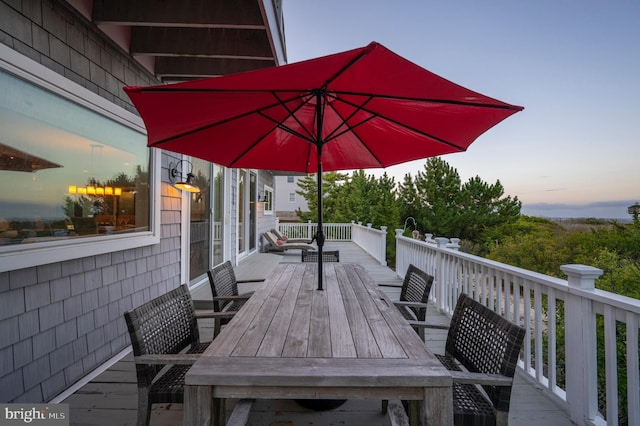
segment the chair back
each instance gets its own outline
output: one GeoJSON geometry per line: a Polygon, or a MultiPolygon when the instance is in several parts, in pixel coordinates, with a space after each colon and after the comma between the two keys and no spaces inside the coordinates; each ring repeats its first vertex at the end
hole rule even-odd
{"type": "MultiPolygon", "coordinates": [[[[412,264],[410,264],[405,275],[402,286],[399,300],[402,301],[428,303],[429,294],[433,283],[434,277],[421,270],[412,264]]],[[[418,321],[424,321],[426,316],[426,308],[407,307],[413,311],[418,321]]]]}
{"type": "MultiPolygon", "coordinates": [[[[175,354],[187,347],[199,343],[199,333],[193,301],[187,286],[183,284],[177,288],[146,303],[130,311],[124,313],[125,318],[135,356],[151,354],[175,354]]],[[[139,386],[150,386],[152,380],[163,367],[163,365],[136,364],[136,369],[139,386]]]]}
{"type": "MultiPolygon", "coordinates": [[[[309,250],[303,249],[301,253],[301,262],[318,262],[318,252],[309,250]]],[[[339,250],[334,250],[332,251],[323,251],[322,260],[324,263],[329,262],[339,262],[339,250]]]]}
{"type": "MultiPolygon", "coordinates": [[[[207,272],[213,297],[226,296],[238,296],[238,286],[236,277],[230,261],[227,261],[222,264],[215,267],[207,272]]],[[[233,302],[230,300],[214,300],[214,311],[222,312],[226,306],[233,302]]]]}
{"type": "Polygon", "coordinates": [[[278,239],[272,232],[268,231],[264,233],[264,235],[267,240],[272,246],[277,247],[279,246],[277,242],[278,242],[278,239]]]}
{"type": "Polygon", "coordinates": [[[285,241],[285,236],[278,230],[280,229],[273,228],[270,232],[274,235],[279,239],[285,241]]]}
{"type": "MultiPolygon", "coordinates": [[[[445,347],[446,354],[455,357],[468,371],[489,374],[499,374],[510,377],[514,376],[525,332],[523,328],[511,322],[492,310],[462,293],[459,297],[452,317],[445,347]]],[[[495,408],[502,411],[508,411],[512,386],[482,386],[491,400],[495,408]]]]}

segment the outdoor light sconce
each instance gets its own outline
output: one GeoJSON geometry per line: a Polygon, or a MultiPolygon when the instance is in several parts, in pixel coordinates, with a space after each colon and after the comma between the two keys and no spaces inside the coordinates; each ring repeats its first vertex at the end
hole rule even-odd
{"type": "Polygon", "coordinates": [[[170,171],[169,173],[170,179],[173,184],[173,186],[181,190],[193,193],[199,193],[200,189],[197,185],[193,183],[194,176],[192,172],[192,163],[186,160],[179,160],[173,167],[170,163],[170,171]],[[186,174],[186,180],[185,177],[183,167],[184,162],[189,165],[189,170],[186,174]]]}
{"type": "Polygon", "coordinates": [[[258,202],[261,203],[267,203],[268,201],[267,197],[266,192],[259,192],[258,197],[258,202]]]}

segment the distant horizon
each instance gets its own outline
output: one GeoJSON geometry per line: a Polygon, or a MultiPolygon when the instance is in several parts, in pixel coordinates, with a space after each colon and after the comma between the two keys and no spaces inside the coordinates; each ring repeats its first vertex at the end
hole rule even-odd
{"type": "MultiPolygon", "coordinates": [[[[521,210],[522,215],[553,219],[584,219],[588,218],[631,221],[632,217],[627,211],[628,207],[637,203],[637,200],[619,200],[615,201],[604,201],[580,204],[560,203],[523,203],[521,210]]],[[[3,205],[1,209],[2,213],[0,217],[9,220],[22,219],[20,220],[54,219],[65,216],[62,206],[36,202],[31,202],[9,206],[3,205]]]]}
{"type": "Polygon", "coordinates": [[[638,202],[634,200],[620,200],[616,201],[604,201],[580,204],[558,203],[523,203],[521,211],[523,215],[547,218],[574,219],[594,218],[599,219],[622,220],[632,220],[632,216],[627,211],[628,207],[638,202]]]}

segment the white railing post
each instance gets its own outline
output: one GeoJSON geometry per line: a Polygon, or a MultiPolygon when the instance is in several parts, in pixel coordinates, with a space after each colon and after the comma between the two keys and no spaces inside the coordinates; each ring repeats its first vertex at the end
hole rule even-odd
{"type": "Polygon", "coordinates": [[[310,240],[313,238],[312,229],[312,224],[311,220],[308,220],[307,227],[307,239],[310,240]]]}
{"type": "Polygon", "coordinates": [[[275,228],[276,230],[280,230],[280,220],[277,216],[275,219],[275,228]]]}
{"type": "MultiPolygon", "coordinates": [[[[566,296],[565,309],[566,365],[566,398],[569,408],[571,420],[580,425],[585,424],[592,424],[598,412],[597,391],[597,352],[596,329],[596,317],[591,300],[582,297],[578,294],[569,291],[566,296]]],[[[583,265],[564,265],[560,268],[568,277],[568,287],[584,290],[595,290],[595,279],[602,275],[603,271],[597,268],[583,265]]]]}
{"type": "Polygon", "coordinates": [[[400,239],[403,235],[403,229],[395,229],[396,253],[396,273],[400,278],[404,278],[404,271],[406,271],[407,265],[407,261],[406,260],[409,256],[405,254],[400,243],[400,239]]]}
{"type": "Polygon", "coordinates": [[[380,240],[381,238],[380,251],[380,261],[382,266],[387,266],[386,257],[386,244],[387,226],[382,226],[380,227],[381,231],[381,235],[380,240]]]}
{"type": "MultiPolygon", "coordinates": [[[[438,250],[436,257],[436,262],[435,279],[437,286],[437,302],[439,309],[443,312],[448,309],[447,302],[445,276],[445,256],[443,255],[441,250],[438,250]]],[[[435,239],[438,249],[446,249],[449,239],[445,237],[436,237],[435,239]]]]}

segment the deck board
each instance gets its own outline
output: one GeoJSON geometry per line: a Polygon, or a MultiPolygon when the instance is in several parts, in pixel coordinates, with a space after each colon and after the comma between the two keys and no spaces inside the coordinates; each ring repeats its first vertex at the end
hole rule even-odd
{"type": "MultiPolygon", "coordinates": [[[[135,425],[137,413],[136,409],[137,393],[135,370],[132,354],[130,353],[62,402],[70,403],[70,425],[135,425]]],[[[328,426],[338,424],[354,425],[363,424],[389,426],[387,418],[380,413],[380,403],[376,401],[352,400],[332,411],[316,412],[308,410],[289,400],[259,400],[253,405],[250,420],[252,426],[271,425],[287,426],[300,425],[328,426]]],[[[572,425],[566,410],[544,395],[541,390],[524,378],[524,373],[516,373],[508,422],[512,426],[567,426],[572,425]]],[[[353,243],[330,243],[325,246],[326,250],[340,250],[340,261],[361,264],[389,296],[393,300],[398,300],[401,282],[393,270],[381,265],[353,243]]],[[[300,262],[300,251],[284,254],[260,254],[251,256],[242,262],[237,273],[238,279],[255,279],[268,272],[280,262],[300,262]]],[[[182,425],[182,404],[159,404],[154,406],[151,417],[151,426],[182,425]]],[[[443,353],[447,330],[427,330],[426,344],[436,353],[443,353]]],[[[200,320],[201,340],[209,340],[213,334],[213,322],[209,320],[200,320]]],[[[448,318],[438,312],[433,305],[427,311],[427,321],[448,324],[448,318]]],[[[240,284],[240,291],[250,291],[254,286],[240,284]]],[[[194,298],[203,293],[202,300],[206,301],[206,291],[194,293],[194,298]]],[[[234,401],[227,401],[227,405],[230,409],[234,401]]],[[[295,338],[290,330],[289,339],[295,338]]]]}

